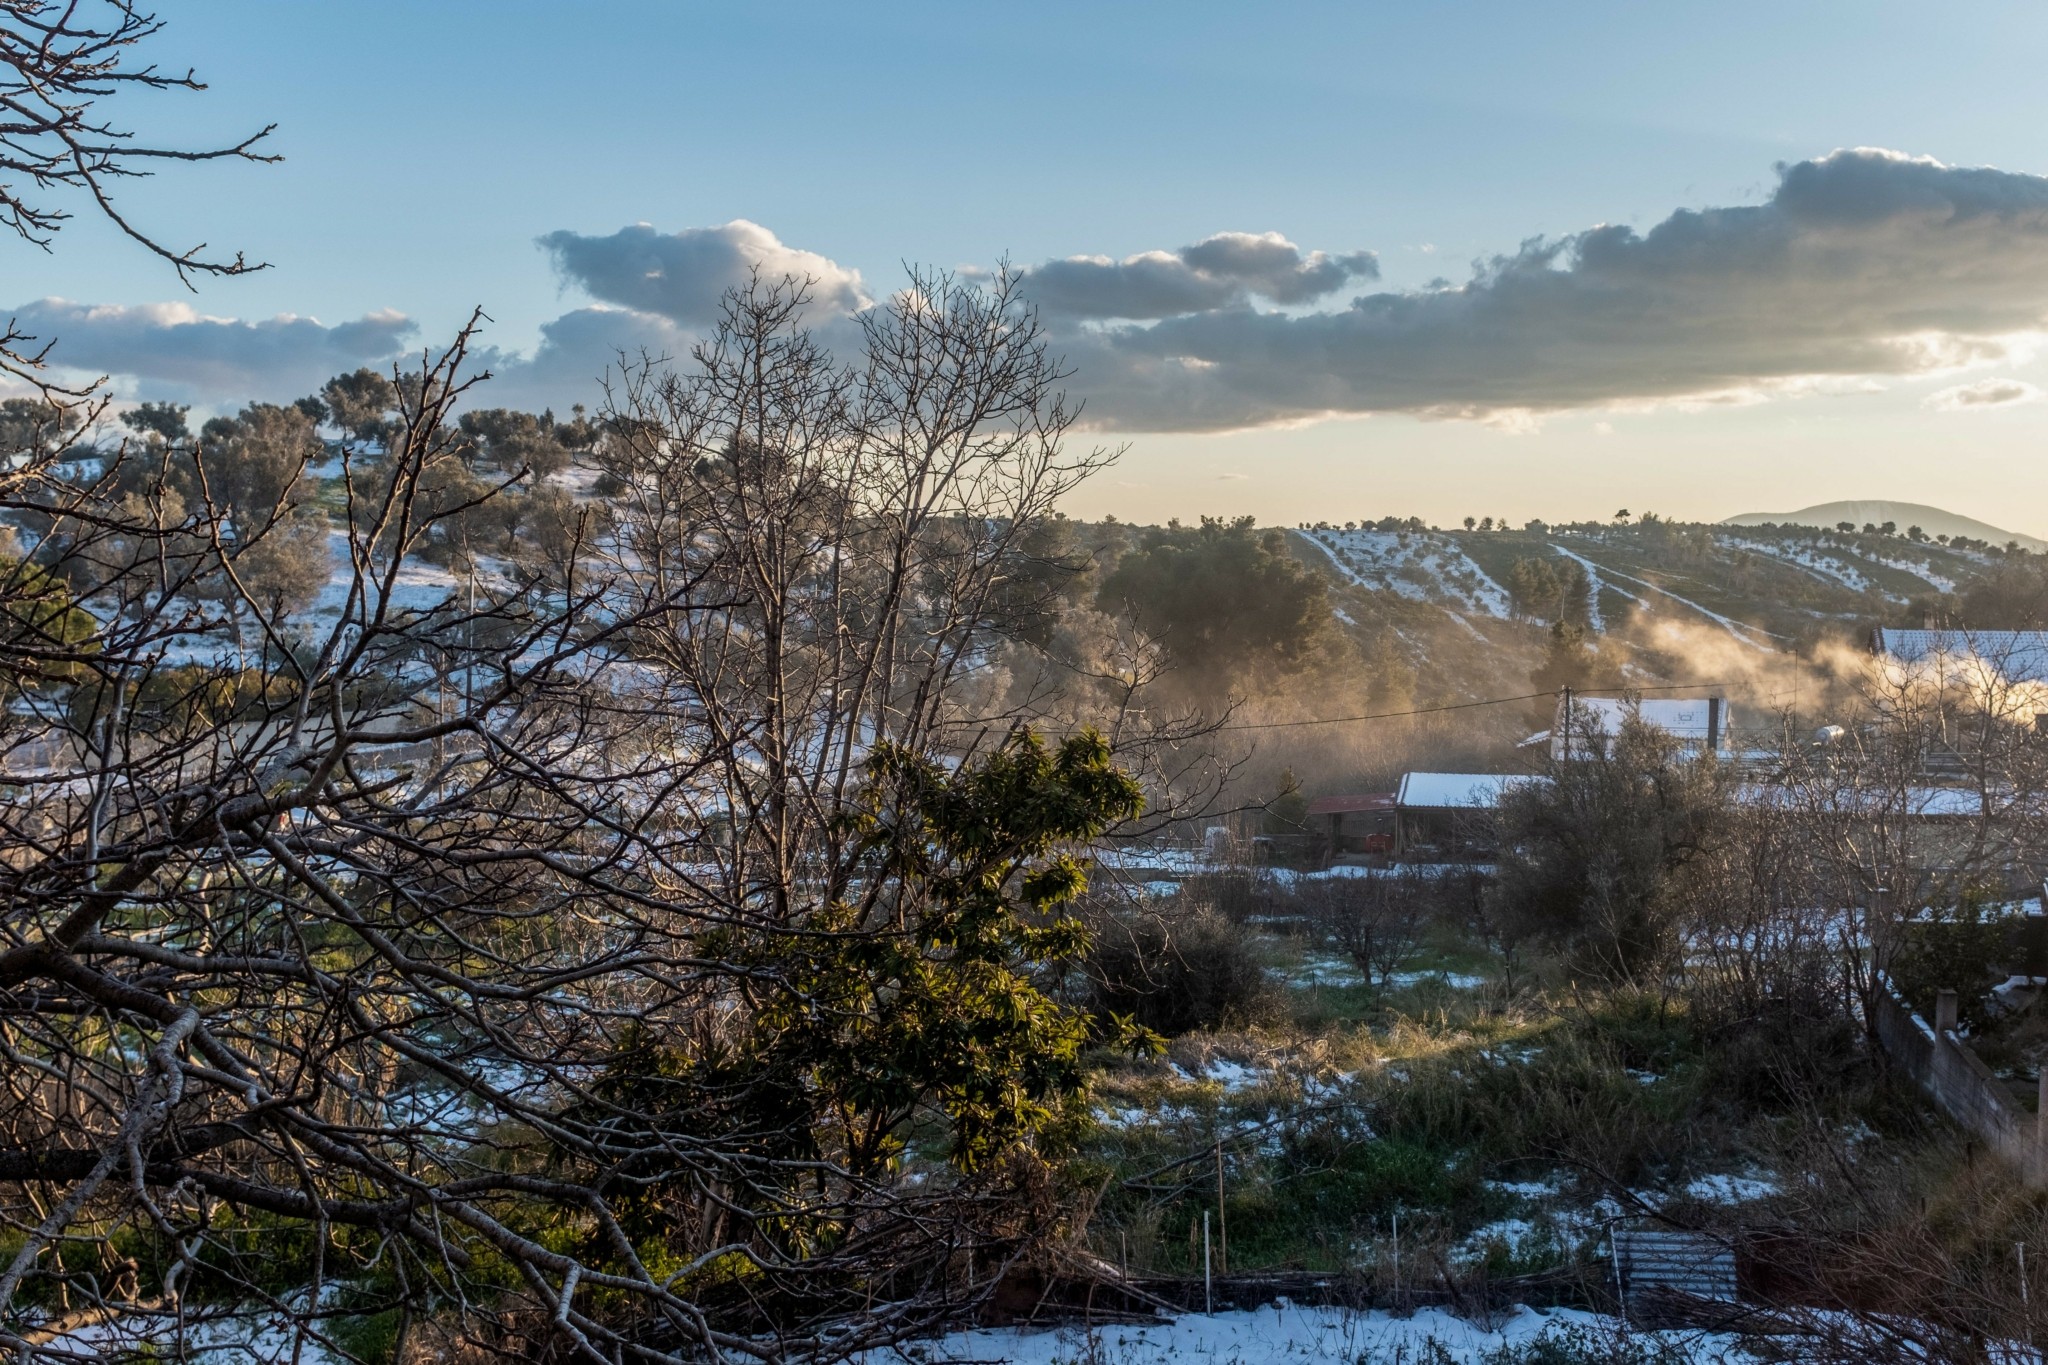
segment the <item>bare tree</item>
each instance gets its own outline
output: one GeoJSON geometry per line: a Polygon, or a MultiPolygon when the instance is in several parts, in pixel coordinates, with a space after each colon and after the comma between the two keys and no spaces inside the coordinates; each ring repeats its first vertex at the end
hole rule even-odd
{"type": "Polygon", "coordinates": [[[385,449],[347,454],[333,616],[296,616],[246,573],[255,545],[291,517],[215,494],[206,447],[153,446],[158,478],[62,484],[63,500],[21,504],[64,610],[37,611],[0,649],[19,675],[0,815],[0,1079],[0,1346],[53,1359],[96,1342],[198,1341],[259,1310],[322,1342],[353,1314],[512,1352],[595,1360],[834,1356],[915,1330],[979,1297],[1054,1221],[1037,1144],[1080,1103],[1088,1020],[1037,989],[1037,972],[1086,946],[1066,903],[1084,882],[1067,850],[1136,815],[1139,790],[1092,731],[1050,743],[964,707],[960,686],[1017,618],[1006,577],[1030,528],[1100,457],[1066,455],[1057,368],[1005,278],[982,290],[929,279],[866,322],[860,363],[838,366],[798,323],[799,287],[760,285],[737,296],[688,373],[638,369],[607,422],[615,530],[545,584],[431,575],[419,551],[506,485],[477,482],[451,411],[466,395],[465,338],[402,384],[385,449]]]}
{"type": "Polygon", "coordinates": [[[1841,723],[1814,737],[1789,733],[1779,771],[1757,797],[1795,832],[1817,904],[1827,910],[1848,979],[1865,1000],[1900,948],[1908,923],[1923,907],[1953,905],[1963,894],[2037,884],[2043,870],[2036,852],[2048,800],[2048,751],[2037,725],[2043,687],[1989,638],[1981,647],[1959,635],[1958,647],[1912,664],[1873,659],[1858,680],[1854,707],[1841,723]]]}
{"type": "Polygon", "coordinates": [[[1376,980],[1384,984],[1413,954],[1427,914],[1431,893],[1421,876],[1411,873],[1371,877],[1328,877],[1300,883],[1295,891],[1308,922],[1357,965],[1369,985],[1376,980]]]}

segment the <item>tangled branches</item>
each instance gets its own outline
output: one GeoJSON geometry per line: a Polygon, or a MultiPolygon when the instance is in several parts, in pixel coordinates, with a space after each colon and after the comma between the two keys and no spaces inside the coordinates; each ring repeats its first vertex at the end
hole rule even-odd
{"type": "Polygon", "coordinates": [[[1140,792],[1092,732],[1051,744],[963,711],[958,682],[1031,606],[1008,584],[1033,522],[1097,459],[1065,456],[1056,367],[1009,290],[931,286],[869,321],[864,366],[837,368],[797,324],[800,287],[759,285],[736,296],[690,377],[639,370],[601,443],[608,514],[542,575],[480,556],[437,579],[417,551],[495,492],[458,424],[469,336],[394,387],[383,446],[339,446],[337,476],[287,469],[254,496],[209,447],[151,440],[88,480],[20,489],[6,508],[38,537],[0,606],[11,701],[0,724],[0,1344],[31,1357],[188,1331],[258,1303],[305,1338],[341,1347],[365,1330],[455,1332],[498,1348],[584,1359],[831,1356],[910,1332],[979,1295],[1043,1226],[1047,1175],[1036,1153],[1074,1119],[1087,1024],[1037,989],[1037,971],[1085,946],[1064,905],[1083,884],[1069,850],[1137,814],[1140,792]],[[334,502],[333,576],[314,611],[292,613],[250,579],[268,537],[300,534],[320,496],[334,502]]]}

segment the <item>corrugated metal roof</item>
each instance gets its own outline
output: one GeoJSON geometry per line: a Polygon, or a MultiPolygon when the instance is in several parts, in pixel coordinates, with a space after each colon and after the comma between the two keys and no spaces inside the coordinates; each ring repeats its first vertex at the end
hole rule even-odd
{"type": "Polygon", "coordinates": [[[1929,662],[1948,667],[1986,667],[2011,682],[2048,682],[2048,631],[1891,629],[1876,629],[1873,644],[1877,654],[1900,663],[1917,664],[1929,662]]]}
{"type": "Polygon", "coordinates": [[[1315,798],[1308,802],[1307,813],[1312,816],[1353,813],[1388,812],[1395,808],[1397,798],[1395,793],[1371,793],[1373,794],[1328,796],[1315,798]]]}
{"type": "Polygon", "coordinates": [[[1403,810],[1447,810],[1462,809],[1489,810],[1495,808],[1503,791],[1541,779],[1528,774],[1473,774],[1413,772],[1403,775],[1396,804],[1403,810]]]}
{"type": "Polygon", "coordinates": [[[1614,1234],[1614,1250],[1625,1290],[1630,1296],[1649,1289],[1671,1289],[1706,1299],[1734,1300],[1737,1296],[1736,1264],[1732,1247],[1704,1233],[1664,1229],[1617,1229],[1614,1234]]]}

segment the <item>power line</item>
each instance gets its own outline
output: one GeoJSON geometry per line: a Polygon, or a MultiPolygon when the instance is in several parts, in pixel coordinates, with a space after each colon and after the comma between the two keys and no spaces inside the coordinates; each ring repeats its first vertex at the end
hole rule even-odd
{"type": "MultiPolygon", "coordinates": [[[[1559,696],[1559,689],[1525,694],[1357,716],[1223,725],[1217,728],[1221,731],[1260,730],[1362,722],[1445,713],[1559,696]]],[[[1725,683],[1688,683],[1624,689],[1636,693],[1679,691],[1730,686],[1725,683]]]]}

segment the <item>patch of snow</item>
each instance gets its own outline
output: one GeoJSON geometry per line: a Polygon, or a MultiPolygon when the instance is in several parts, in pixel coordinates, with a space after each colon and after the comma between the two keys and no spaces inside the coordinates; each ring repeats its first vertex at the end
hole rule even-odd
{"type": "Polygon", "coordinates": [[[1439,983],[1458,990],[1469,990],[1483,988],[1489,979],[1482,975],[1453,973],[1441,970],[1431,971],[1416,971],[1392,973],[1384,979],[1388,984],[1401,989],[1427,983],[1439,983]]]}
{"type": "MultiPolygon", "coordinates": [[[[1269,1081],[1272,1073],[1268,1069],[1253,1067],[1224,1058],[1213,1058],[1203,1067],[1199,1079],[1220,1085],[1226,1095],[1238,1094],[1269,1081]]],[[[1175,1067],[1183,1075],[1188,1074],[1175,1067]]]]}
{"type": "Polygon", "coordinates": [[[1599,605],[1599,598],[1604,586],[1631,600],[1641,600],[1624,590],[1604,582],[1599,566],[1582,556],[1553,543],[1552,548],[1559,555],[1580,565],[1586,572],[1589,586],[1588,599],[1588,625],[1597,632],[1604,632],[1606,628],[1604,617],[1599,605]]]}
{"type": "Polygon", "coordinates": [[[1351,987],[1365,984],[1365,978],[1355,965],[1345,960],[1332,958],[1306,960],[1298,967],[1280,974],[1287,983],[1298,988],[1321,987],[1351,987]]]}
{"type": "Polygon", "coordinates": [[[1555,1241],[1548,1228],[1521,1217],[1508,1217],[1476,1229],[1451,1249],[1450,1258],[1454,1264],[1469,1265],[1484,1261],[1496,1247],[1503,1250],[1511,1257],[1518,1257],[1555,1241]]]}
{"type": "Polygon", "coordinates": [[[1774,1197],[1782,1191],[1779,1183],[1773,1178],[1762,1176],[1741,1176],[1721,1174],[1697,1177],[1684,1187],[1685,1195],[1703,1202],[1727,1205],[1754,1201],[1774,1197]]]}
{"type": "Polygon", "coordinates": [[[1009,1365],[1055,1365],[1079,1360],[1105,1365],[1296,1365],[1317,1361],[1440,1360],[1445,1365],[1477,1365],[1507,1349],[1526,1350],[1545,1341],[1637,1339],[1668,1346],[1691,1362],[1750,1361],[1730,1335],[1684,1332],[1635,1334],[1615,1319],[1571,1309],[1538,1310],[1518,1305],[1490,1325],[1463,1320],[1437,1308],[1407,1314],[1292,1305],[1284,1301],[1255,1310],[1187,1315],[1154,1323],[1052,1329],[1002,1328],[960,1331],[939,1339],[860,1357],[860,1365],[1001,1361],[1009,1365]]]}
{"type": "Polygon", "coordinates": [[[1341,577],[1357,586],[1502,619],[1512,616],[1510,596],[1449,536],[1441,533],[1321,530],[1296,533],[1323,554],[1341,577]]]}
{"type": "MultiPolygon", "coordinates": [[[[188,1311],[180,1335],[178,1318],[165,1313],[139,1313],[74,1330],[52,1340],[46,1349],[74,1351],[82,1358],[107,1360],[169,1357],[199,1365],[339,1365],[340,1358],[317,1341],[297,1335],[286,1312],[264,1306],[225,1310],[213,1316],[188,1311]]],[[[301,1290],[294,1296],[302,1306],[308,1296],[301,1290]]],[[[332,1295],[322,1294],[324,1304],[332,1295]]]]}
{"type": "Polygon", "coordinates": [[[1149,873],[1172,875],[1188,875],[1208,870],[1209,865],[1202,849],[1190,847],[1161,847],[1149,848],[1134,845],[1097,849],[1092,856],[1097,864],[1106,869],[1131,873],[1149,873]]]}
{"type": "Polygon", "coordinates": [[[1117,1128],[1129,1128],[1142,1126],[1149,1121],[1150,1112],[1142,1107],[1132,1106],[1098,1107],[1095,1112],[1096,1121],[1104,1127],[1117,1128]]]}

